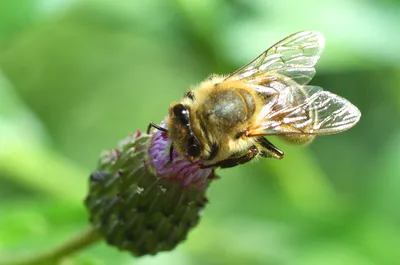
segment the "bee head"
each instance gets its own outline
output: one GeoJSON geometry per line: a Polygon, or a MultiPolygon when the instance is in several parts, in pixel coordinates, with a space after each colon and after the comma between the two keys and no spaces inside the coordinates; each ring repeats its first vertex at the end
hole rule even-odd
{"type": "Polygon", "coordinates": [[[182,155],[184,155],[188,160],[193,161],[199,157],[201,153],[201,145],[198,139],[192,130],[190,120],[190,107],[179,103],[175,103],[170,107],[168,121],[168,133],[173,143],[174,148],[182,155]]]}

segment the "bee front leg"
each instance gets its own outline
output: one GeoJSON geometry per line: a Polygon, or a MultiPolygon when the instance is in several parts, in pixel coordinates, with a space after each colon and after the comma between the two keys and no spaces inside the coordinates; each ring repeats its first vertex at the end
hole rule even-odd
{"type": "Polygon", "coordinates": [[[172,144],[172,142],[169,149],[169,160],[164,164],[164,168],[171,164],[173,161],[173,152],[174,148],[172,144]]]}
{"type": "Polygon", "coordinates": [[[227,168],[234,167],[234,166],[246,163],[250,161],[254,158],[259,154],[259,152],[258,148],[254,145],[249,148],[247,153],[244,155],[240,156],[236,156],[230,157],[226,159],[213,164],[207,165],[200,165],[201,168],[209,168],[214,167],[227,168]]]}

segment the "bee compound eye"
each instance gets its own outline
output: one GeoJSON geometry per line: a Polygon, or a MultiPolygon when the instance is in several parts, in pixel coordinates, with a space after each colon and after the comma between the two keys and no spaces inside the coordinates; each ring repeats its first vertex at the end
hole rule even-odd
{"type": "Polygon", "coordinates": [[[179,120],[181,124],[186,125],[190,124],[189,123],[189,111],[187,107],[182,104],[178,104],[173,107],[172,111],[175,117],[179,120]]]}
{"type": "Polygon", "coordinates": [[[180,117],[185,115],[187,110],[185,106],[181,104],[178,104],[173,107],[173,112],[176,117],[180,117]]]}

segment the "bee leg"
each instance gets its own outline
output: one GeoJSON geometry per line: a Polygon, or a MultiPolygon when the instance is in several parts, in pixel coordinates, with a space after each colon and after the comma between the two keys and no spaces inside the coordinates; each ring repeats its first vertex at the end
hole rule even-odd
{"type": "Polygon", "coordinates": [[[159,126],[156,124],[152,122],[150,123],[149,124],[147,130],[147,134],[149,134],[152,127],[156,129],[164,132],[168,132],[168,130],[164,128],[159,126]]]}
{"type": "Polygon", "coordinates": [[[172,144],[171,143],[169,150],[169,159],[164,165],[164,167],[166,167],[173,162],[173,152],[174,148],[172,144]]]}
{"type": "Polygon", "coordinates": [[[224,160],[218,162],[214,164],[206,165],[200,165],[201,168],[209,168],[214,167],[227,168],[234,167],[234,166],[246,163],[250,161],[254,158],[259,154],[259,152],[258,148],[254,145],[249,148],[247,153],[246,154],[241,156],[237,156],[235,155],[224,160]]]}
{"type": "Polygon", "coordinates": [[[262,149],[260,152],[261,157],[272,158],[282,159],[284,156],[284,152],[279,149],[270,142],[265,138],[264,137],[260,137],[256,139],[257,143],[262,147],[262,149]]]}

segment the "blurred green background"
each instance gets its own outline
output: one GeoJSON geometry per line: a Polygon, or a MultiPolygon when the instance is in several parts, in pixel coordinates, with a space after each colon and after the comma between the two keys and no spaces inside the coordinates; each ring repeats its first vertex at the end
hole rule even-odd
{"type": "Polygon", "coordinates": [[[335,136],[319,137],[309,148],[291,146],[273,139],[288,155],[283,161],[264,160],[231,169],[217,171],[222,178],[211,185],[208,194],[211,203],[205,209],[201,223],[190,233],[187,241],[172,252],[136,259],[101,243],[64,260],[62,264],[170,264],[179,265],[194,264],[349,265],[373,265],[400,264],[400,122],[400,1],[334,0],[317,1],[175,0],[120,1],[104,0],[83,1],[61,0],[2,0],[0,4],[0,256],[42,250],[60,243],[88,225],[86,212],[83,206],[89,172],[95,168],[101,150],[115,148],[118,141],[138,128],[145,129],[150,121],[158,122],[163,119],[171,102],[179,99],[187,89],[212,73],[229,73],[253,58],[276,41],[299,30],[318,30],[324,33],[328,44],[317,66],[317,74],[312,82],[346,98],[359,107],[363,115],[358,125],[349,131],[335,136]]]}

